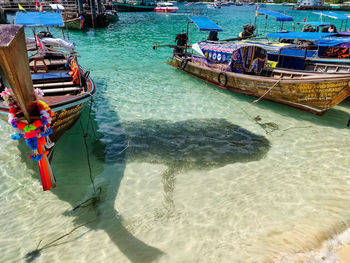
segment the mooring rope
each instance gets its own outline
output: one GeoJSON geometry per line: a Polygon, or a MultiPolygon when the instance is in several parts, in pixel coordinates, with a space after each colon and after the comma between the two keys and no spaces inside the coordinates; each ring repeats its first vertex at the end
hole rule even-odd
{"type": "Polygon", "coordinates": [[[45,245],[40,248],[39,247],[42,241],[41,239],[38,244],[36,249],[32,251],[27,253],[25,256],[25,258],[27,262],[31,262],[35,260],[40,254],[41,251],[50,247],[55,246],[55,243],[63,238],[68,236],[74,232],[76,230],[97,220],[98,218],[99,217],[95,217],[94,219],[82,224],[75,227],[70,231],[67,233],[62,235],[54,240],[51,241],[45,245]]]}
{"type": "Polygon", "coordinates": [[[83,133],[83,138],[86,152],[86,156],[88,165],[90,181],[91,181],[93,187],[94,193],[96,193],[96,189],[92,176],[92,171],[91,167],[89,151],[87,142],[87,138],[88,134],[87,131],[85,134],[84,128],[83,128],[81,120],[79,121],[81,129],[83,133]]]}
{"type": "MultiPolygon", "coordinates": [[[[93,130],[93,124],[91,118],[92,106],[93,100],[91,100],[87,125],[84,131],[83,125],[81,119],[79,121],[81,129],[83,136],[86,153],[87,160],[89,171],[89,175],[91,183],[92,184],[94,193],[93,196],[82,202],[72,209],[75,211],[79,208],[83,208],[87,207],[91,205],[95,205],[100,199],[100,195],[102,191],[101,187],[96,188],[92,175],[92,171],[91,166],[89,150],[87,140],[88,135],[89,135],[88,131],[90,122],[93,130]]],[[[98,216],[95,217],[95,218],[87,222],[82,224],[75,227],[67,233],[64,234],[46,244],[39,249],[42,240],[40,240],[35,250],[31,251],[26,254],[25,258],[27,262],[31,262],[40,255],[40,252],[45,249],[55,245],[58,241],[65,237],[69,236],[71,234],[76,230],[97,220],[98,216]]],[[[95,139],[98,139],[96,134],[94,130],[95,139]]]]}
{"type": "Polygon", "coordinates": [[[251,103],[257,103],[258,102],[268,93],[275,87],[276,87],[276,85],[282,80],[280,79],[270,88],[261,96],[256,100],[255,100],[251,103]]]}
{"type": "Polygon", "coordinates": [[[86,156],[88,165],[89,172],[89,176],[93,189],[93,196],[82,202],[73,208],[73,212],[79,208],[83,208],[93,204],[95,204],[100,200],[99,196],[100,196],[102,190],[100,187],[96,189],[96,188],[92,175],[92,170],[91,166],[89,150],[87,141],[89,126],[89,125],[91,121],[91,125],[93,132],[94,130],[95,139],[98,139],[93,127],[93,124],[91,118],[92,106],[93,102],[93,98],[91,96],[91,101],[88,115],[88,119],[86,129],[84,130],[81,119],[79,121],[81,129],[83,134],[83,138],[86,152],[86,156]]]}

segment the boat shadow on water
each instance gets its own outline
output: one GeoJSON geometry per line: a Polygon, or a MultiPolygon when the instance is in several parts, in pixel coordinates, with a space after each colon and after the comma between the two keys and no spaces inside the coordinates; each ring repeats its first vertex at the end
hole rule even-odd
{"type": "MultiPolygon", "coordinates": [[[[131,262],[153,262],[166,253],[147,244],[133,235],[132,230],[125,226],[116,206],[116,200],[127,163],[133,162],[162,164],[167,166],[160,179],[163,185],[163,207],[157,213],[156,218],[160,216],[166,219],[172,216],[175,206],[172,196],[175,189],[177,175],[192,170],[208,170],[222,167],[237,162],[249,162],[263,159],[270,147],[270,143],[265,137],[251,133],[247,130],[224,119],[194,119],[175,122],[164,120],[157,120],[151,119],[121,122],[118,116],[109,103],[102,90],[95,97],[95,107],[92,126],[98,127],[97,141],[93,136],[88,136],[87,145],[89,146],[92,174],[97,175],[93,179],[98,197],[92,198],[94,192],[89,178],[83,139],[79,123],[60,141],[54,154],[53,167],[56,172],[58,187],[52,191],[57,197],[75,207],[80,203],[79,209],[68,211],[64,214],[74,218],[74,225],[78,227],[83,226],[95,231],[102,230],[106,232],[110,239],[131,262]],[[68,169],[67,160],[73,161],[68,169]]],[[[26,257],[28,262],[40,255],[40,249],[29,253],[26,257]]],[[[88,116],[86,112],[82,116],[82,123],[86,126],[88,116]]],[[[100,87],[107,87],[103,82],[96,85],[100,87]]],[[[70,242],[75,242],[80,236],[75,239],[70,238],[70,242]]],[[[49,246],[42,245],[41,249],[49,246]]]]}

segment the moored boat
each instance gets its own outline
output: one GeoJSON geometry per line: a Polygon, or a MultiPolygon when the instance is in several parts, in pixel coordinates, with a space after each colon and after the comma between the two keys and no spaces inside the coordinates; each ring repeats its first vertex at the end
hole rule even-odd
{"type": "MultiPolygon", "coordinates": [[[[45,156],[52,157],[54,147],[52,143],[56,143],[64,133],[76,123],[85,107],[90,101],[96,90],[95,84],[89,76],[89,72],[85,72],[79,65],[75,54],[69,54],[53,49],[53,45],[46,46],[43,39],[36,35],[36,42],[37,50],[31,50],[34,54],[28,57],[23,26],[15,25],[0,25],[1,39],[10,39],[10,42],[2,41],[2,47],[5,53],[0,60],[0,66],[2,70],[2,81],[4,85],[0,85],[3,92],[16,102],[12,104],[8,104],[6,99],[0,101],[0,114],[4,119],[8,115],[14,114],[15,122],[24,123],[29,127],[38,119],[43,122],[43,116],[39,117],[38,109],[31,105],[45,105],[53,114],[50,118],[49,128],[51,141],[45,143],[47,149],[38,146],[30,158],[36,161],[41,155],[44,159],[39,160],[39,168],[44,190],[48,190],[55,185],[51,170],[45,156]],[[13,105],[20,110],[13,113],[13,105]],[[40,166],[41,160],[45,161],[44,166],[40,166]],[[38,98],[37,94],[40,94],[40,101],[38,98]]],[[[17,14],[16,23],[21,25],[21,21],[25,21],[27,26],[30,19],[32,24],[36,26],[64,26],[60,14],[50,12],[50,18],[44,13],[36,13],[33,18],[30,12],[17,14]]],[[[33,134],[40,140],[44,134],[38,129],[33,134]]],[[[15,137],[27,136],[16,133],[15,137]]]]}
{"type": "MultiPolygon", "coordinates": [[[[326,74],[313,70],[295,70],[284,68],[272,67],[267,64],[267,51],[261,47],[249,45],[232,48],[229,52],[230,56],[223,55],[213,50],[211,56],[197,56],[187,51],[187,33],[177,36],[178,42],[174,49],[173,58],[169,63],[187,73],[225,89],[240,93],[242,93],[288,105],[321,115],[326,111],[332,108],[350,95],[350,74],[330,73],[326,74]]],[[[206,31],[217,30],[217,25],[210,20],[205,23],[202,17],[200,22],[197,26],[206,31]]],[[[191,16],[191,20],[196,24],[196,19],[191,16]]]]}
{"type": "Polygon", "coordinates": [[[160,2],[156,4],[158,5],[157,6],[154,10],[155,12],[162,13],[173,13],[177,12],[179,8],[173,5],[172,3],[168,2],[160,2]]]}
{"type": "Polygon", "coordinates": [[[80,18],[72,18],[68,19],[70,18],[64,20],[64,26],[66,29],[75,30],[82,30],[83,28],[83,22],[82,18],[78,17],[80,18]]]}
{"type": "Polygon", "coordinates": [[[105,10],[105,14],[109,22],[114,22],[118,20],[119,18],[116,10],[105,10]]]}

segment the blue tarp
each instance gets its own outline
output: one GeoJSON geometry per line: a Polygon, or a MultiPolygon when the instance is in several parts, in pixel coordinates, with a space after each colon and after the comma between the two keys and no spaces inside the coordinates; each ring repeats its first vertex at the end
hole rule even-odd
{"type": "Polygon", "coordinates": [[[32,74],[32,80],[45,80],[50,79],[67,78],[71,78],[71,77],[68,73],[64,72],[60,72],[62,73],[52,73],[36,74],[32,74]]]}
{"type": "Polygon", "coordinates": [[[309,32],[278,32],[276,33],[272,33],[267,35],[268,38],[277,38],[292,39],[311,40],[316,40],[325,37],[336,35],[336,33],[329,33],[309,32]]]}
{"type": "Polygon", "coordinates": [[[344,20],[349,20],[350,18],[350,17],[347,16],[343,14],[331,12],[321,11],[323,12],[314,12],[312,13],[328,17],[335,19],[344,20]]]}
{"type": "Polygon", "coordinates": [[[17,12],[15,22],[15,24],[29,26],[46,26],[44,27],[51,26],[58,26],[62,27],[63,25],[63,21],[60,13],[37,12],[36,12],[17,12]]]}
{"type": "Polygon", "coordinates": [[[261,14],[275,17],[277,21],[293,21],[293,18],[290,16],[285,15],[281,13],[265,9],[260,9],[262,10],[257,10],[258,14],[261,14]]]}
{"type": "Polygon", "coordinates": [[[320,46],[324,46],[331,47],[350,42],[350,37],[329,37],[325,38],[322,38],[316,41],[315,42],[316,45],[320,46]]]}
{"type": "Polygon", "coordinates": [[[215,22],[208,18],[202,17],[195,17],[189,16],[189,19],[193,21],[197,26],[200,30],[201,31],[222,31],[222,30],[215,22]]]}

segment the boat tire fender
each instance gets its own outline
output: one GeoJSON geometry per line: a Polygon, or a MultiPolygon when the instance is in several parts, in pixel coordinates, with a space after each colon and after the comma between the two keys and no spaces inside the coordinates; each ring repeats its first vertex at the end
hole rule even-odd
{"type": "Polygon", "coordinates": [[[225,72],[220,72],[218,76],[218,82],[221,86],[225,87],[227,86],[227,82],[228,82],[227,76],[225,72]],[[224,78],[222,82],[222,77],[224,78]]]}
{"type": "Polygon", "coordinates": [[[185,70],[186,67],[188,62],[189,62],[190,59],[188,58],[184,58],[180,63],[180,68],[183,70],[185,70]]]}

